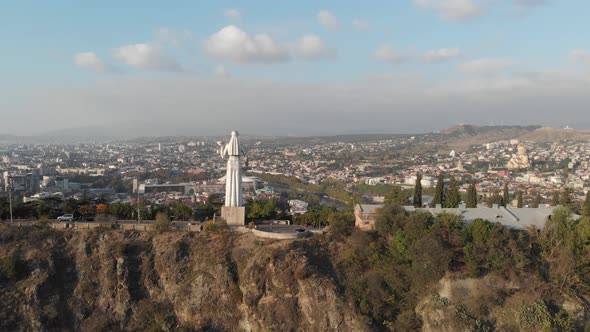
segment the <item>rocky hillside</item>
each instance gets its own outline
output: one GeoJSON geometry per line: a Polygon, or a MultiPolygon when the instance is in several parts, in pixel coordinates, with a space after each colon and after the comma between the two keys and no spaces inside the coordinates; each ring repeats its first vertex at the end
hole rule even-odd
{"type": "Polygon", "coordinates": [[[569,331],[590,329],[589,280],[590,219],[570,224],[571,232],[560,233],[571,222],[566,212],[556,211],[548,228],[539,233],[513,232],[485,221],[477,221],[466,226],[451,215],[408,214],[402,208],[391,205],[381,210],[374,233],[347,228],[345,223],[334,222],[329,235],[294,241],[272,241],[221,230],[203,233],[167,232],[161,234],[101,229],[82,231],[59,231],[37,227],[17,229],[0,224],[0,331],[417,331],[569,331]]]}
{"type": "Polygon", "coordinates": [[[542,127],[544,128],[539,128],[531,132],[524,134],[518,138],[525,141],[531,141],[539,143],[554,142],[558,142],[563,140],[576,141],[585,141],[590,139],[590,132],[588,131],[569,129],[556,128],[542,127]]]}
{"type": "Polygon", "coordinates": [[[157,235],[145,233],[110,231],[67,232],[10,230],[2,231],[0,250],[2,277],[0,284],[0,331],[114,331],[118,330],[151,331],[167,330],[258,331],[268,330],[279,331],[338,331],[366,330],[366,326],[350,307],[342,301],[324,254],[314,250],[310,242],[267,242],[249,236],[224,233],[203,235],[174,232],[157,235]]]}

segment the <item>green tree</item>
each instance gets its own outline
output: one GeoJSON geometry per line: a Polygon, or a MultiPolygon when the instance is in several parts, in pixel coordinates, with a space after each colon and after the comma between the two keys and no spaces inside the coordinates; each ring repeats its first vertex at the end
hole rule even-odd
{"type": "Polygon", "coordinates": [[[246,203],[246,214],[249,219],[268,219],[276,217],[276,210],[277,204],[275,200],[269,199],[257,199],[253,200],[248,200],[246,203]]]}
{"type": "Polygon", "coordinates": [[[77,200],[73,198],[69,198],[63,202],[63,209],[64,213],[69,213],[73,214],[77,212],[78,208],[78,204],[77,200]]]}
{"type": "Polygon", "coordinates": [[[503,191],[503,204],[501,204],[505,207],[509,204],[510,200],[509,189],[508,190],[508,185],[509,184],[505,183],[503,191]]]}
{"type": "Polygon", "coordinates": [[[570,188],[564,188],[559,196],[559,204],[572,210],[574,210],[575,206],[575,204],[574,200],[572,196],[572,192],[570,188]]]}
{"type": "Polygon", "coordinates": [[[558,191],[554,191],[552,198],[551,204],[554,208],[555,207],[559,205],[560,196],[560,192],[558,191]]]}
{"type": "Polygon", "coordinates": [[[540,206],[541,202],[541,196],[540,192],[537,192],[534,200],[532,204],[533,209],[534,208],[538,208],[540,206]]]}
{"type": "Polygon", "coordinates": [[[330,234],[338,241],[342,240],[350,235],[354,229],[354,225],[355,221],[354,215],[352,211],[345,211],[339,212],[331,213],[327,220],[329,224],[330,228],[330,234]]]}
{"type": "Polygon", "coordinates": [[[522,191],[518,191],[517,196],[517,208],[523,208],[524,206],[523,199],[523,195],[522,191]]]}
{"type": "Polygon", "coordinates": [[[223,206],[224,202],[220,194],[215,193],[208,195],[207,201],[207,205],[211,206],[215,211],[215,213],[220,214],[221,208],[223,206]]]}
{"type": "Polygon", "coordinates": [[[416,208],[422,207],[422,187],[421,182],[422,178],[422,174],[418,172],[416,175],[416,182],[413,195],[413,201],[414,207],[418,207],[416,208]]]}
{"type": "Polygon", "coordinates": [[[586,194],[586,196],[585,200],[583,204],[582,211],[582,216],[589,217],[590,217],[590,190],[588,190],[586,194]]]}
{"type": "Polygon", "coordinates": [[[397,204],[402,206],[407,204],[408,202],[408,195],[398,186],[393,186],[391,190],[385,195],[384,200],[384,205],[397,204]]]}
{"type": "Polygon", "coordinates": [[[433,203],[434,206],[438,205],[443,206],[444,198],[444,176],[441,172],[438,176],[434,194],[433,203]]]}
{"type": "Polygon", "coordinates": [[[460,203],[461,203],[461,195],[460,195],[457,183],[454,177],[451,177],[450,183],[448,188],[445,194],[444,207],[449,208],[458,208],[460,203]]]}
{"type": "Polygon", "coordinates": [[[176,204],[176,205],[172,207],[171,212],[173,213],[175,220],[179,220],[186,221],[190,219],[193,215],[193,210],[188,206],[180,202],[176,204]]]}
{"type": "Polygon", "coordinates": [[[476,208],[477,206],[477,192],[476,188],[475,183],[472,182],[469,186],[467,191],[466,202],[466,207],[469,208],[476,208]]]}
{"type": "Polygon", "coordinates": [[[393,233],[397,230],[401,229],[404,225],[407,217],[407,213],[405,209],[398,204],[389,204],[382,207],[377,213],[375,224],[375,230],[382,236],[386,236],[393,233]]]}
{"type": "Polygon", "coordinates": [[[126,220],[131,220],[133,217],[135,211],[135,207],[130,204],[126,203],[114,203],[108,206],[108,213],[114,216],[119,219],[126,220]]]}

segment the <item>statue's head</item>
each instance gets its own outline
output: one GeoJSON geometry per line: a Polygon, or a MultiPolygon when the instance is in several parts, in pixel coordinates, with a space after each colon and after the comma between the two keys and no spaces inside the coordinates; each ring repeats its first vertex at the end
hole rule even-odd
{"type": "Polygon", "coordinates": [[[521,143],[518,147],[518,154],[521,155],[522,155],[526,154],[527,150],[525,146],[522,144],[521,143]]]}
{"type": "Polygon", "coordinates": [[[238,136],[238,132],[234,130],[234,131],[231,132],[231,136],[233,137],[237,137],[238,136]]]}

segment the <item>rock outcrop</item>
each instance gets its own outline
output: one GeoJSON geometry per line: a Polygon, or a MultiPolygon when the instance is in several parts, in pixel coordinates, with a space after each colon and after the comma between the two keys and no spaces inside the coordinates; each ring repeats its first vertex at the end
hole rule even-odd
{"type": "Polygon", "coordinates": [[[208,235],[173,232],[157,235],[146,233],[111,231],[65,232],[39,231],[28,233],[22,229],[0,240],[0,257],[13,257],[17,273],[10,277],[3,276],[0,282],[0,330],[45,331],[159,330],[288,331],[321,331],[366,330],[362,319],[342,300],[328,260],[306,241],[276,242],[257,239],[251,236],[226,233],[208,235]]]}

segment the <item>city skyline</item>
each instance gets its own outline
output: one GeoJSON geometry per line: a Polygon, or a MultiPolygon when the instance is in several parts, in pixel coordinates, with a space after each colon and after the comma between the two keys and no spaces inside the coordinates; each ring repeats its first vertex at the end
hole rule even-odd
{"type": "Polygon", "coordinates": [[[91,128],[108,135],[125,131],[132,136],[191,135],[219,135],[235,127],[246,133],[304,135],[330,135],[350,133],[407,133],[436,131],[457,123],[541,125],[559,127],[589,128],[590,121],[584,119],[590,85],[590,46],[581,32],[588,26],[584,16],[590,5],[581,1],[562,2],[537,0],[489,1],[463,0],[408,0],[390,4],[384,1],[370,7],[346,1],[318,3],[307,1],[271,7],[261,1],[242,3],[224,1],[206,4],[178,2],[173,5],[137,2],[88,6],[66,1],[43,4],[20,2],[8,5],[0,16],[12,28],[0,32],[6,43],[1,46],[6,61],[2,63],[0,115],[9,120],[0,134],[32,135],[75,128],[91,128]]]}

